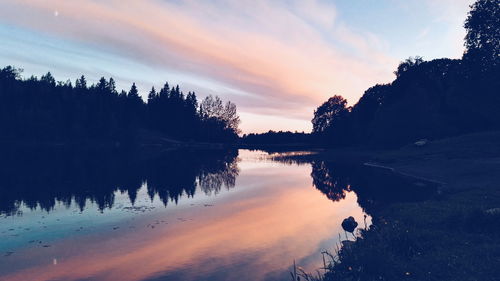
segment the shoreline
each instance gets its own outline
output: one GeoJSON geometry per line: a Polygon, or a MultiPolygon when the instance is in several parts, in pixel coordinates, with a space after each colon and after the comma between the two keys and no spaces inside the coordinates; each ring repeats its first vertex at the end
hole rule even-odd
{"type": "Polygon", "coordinates": [[[332,263],[325,275],[325,280],[493,280],[500,275],[500,224],[500,212],[491,212],[500,206],[500,189],[498,185],[500,174],[500,132],[485,132],[431,141],[425,147],[408,146],[393,150],[378,151],[360,150],[330,150],[312,155],[293,157],[298,160],[336,162],[346,161],[352,165],[364,165],[387,170],[398,174],[441,184],[439,196],[420,202],[403,202],[377,207],[373,215],[376,222],[375,227],[367,231],[361,231],[361,238],[347,249],[339,252],[340,263],[332,263]]]}

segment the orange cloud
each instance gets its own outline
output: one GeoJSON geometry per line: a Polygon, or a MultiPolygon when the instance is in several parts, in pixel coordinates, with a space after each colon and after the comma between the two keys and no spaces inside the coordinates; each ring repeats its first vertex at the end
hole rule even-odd
{"type": "Polygon", "coordinates": [[[351,103],[355,103],[365,89],[378,82],[389,80],[397,61],[384,54],[379,40],[373,35],[357,34],[341,23],[335,22],[336,8],[317,0],[303,1],[224,0],[216,1],[134,1],[130,0],[88,1],[65,1],[61,0],[33,1],[22,0],[2,4],[4,12],[0,12],[2,18],[20,25],[84,43],[114,54],[119,54],[137,60],[153,67],[187,73],[210,79],[247,93],[262,105],[263,111],[235,95],[231,96],[243,110],[249,113],[289,117],[309,120],[315,107],[335,93],[345,95],[351,103]],[[342,42],[349,50],[336,47],[335,40],[342,42]]]}

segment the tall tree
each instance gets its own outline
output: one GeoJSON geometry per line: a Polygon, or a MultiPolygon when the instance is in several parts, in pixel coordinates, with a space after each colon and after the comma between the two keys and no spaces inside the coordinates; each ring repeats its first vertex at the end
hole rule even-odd
{"type": "Polygon", "coordinates": [[[170,89],[168,82],[159,92],[153,87],[149,93],[146,107],[134,82],[129,91],[117,92],[115,80],[111,77],[108,81],[103,77],[94,85],[87,87],[87,79],[83,76],[77,79],[73,88],[70,82],[57,82],[49,72],[40,79],[33,77],[23,80],[20,76],[20,71],[12,67],[6,67],[0,70],[0,133],[0,139],[11,140],[45,140],[50,141],[79,140],[118,140],[124,142],[133,141],[139,127],[157,131],[174,138],[185,140],[216,141],[235,141],[239,120],[235,105],[227,101],[225,105],[219,97],[210,97],[200,107],[194,91],[184,95],[179,86],[170,89]],[[202,106],[208,113],[203,119],[198,111],[202,106]]]}
{"type": "Polygon", "coordinates": [[[236,134],[240,133],[239,127],[240,121],[240,119],[237,113],[237,109],[235,104],[229,101],[227,101],[224,107],[224,109],[222,115],[222,121],[223,119],[226,125],[226,129],[228,129],[236,134]]]}
{"type": "Polygon", "coordinates": [[[84,75],[83,75],[78,79],[76,80],[75,84],[75,88],[80,89],[87,89],[87,83],[86,79],[84,75]]]}
{"type": "Polygon", "coordinates": [[[472,5],[466,20],[464,26],[467,31],[464,44],[467,50],[465,57],[476,59],[488,64],[496,65],[500,65],[500,2],[497,0],[478,0],[472,5]]]}
{"type": "Polygon", "coordinates": [[[414,56],[416,57],[411,57],[400,63],[396,71],[394,71],[394,74],[398,77],[400,77],[403,73],[407,72],[412,69],[424,62],[423,58],[419,56],[414,56]]]}
{"type": "Polygon", "coordinates": [[[43,75],[40,80],[41,81],[51,86],[55,86],[56,84],[55,78],[54,78],[50,72],[47,72],[47,74],[43,75]]]}
{"type": "Polygon", "coordinates": [[[148,95],[148,105],[149,103],[153,103],[155,102],[157,98],[157,94],[155,89],[153,86],[148,95]]]}
{"type": "Polygon", "coordinates": [[[118,94],[116,88],[116,84],[113,78],[112,77],[109,80],[108,84],[107,82],[107,88],[108,92],[114,95],[117,95],[118,94]]]}
{"type": "Polygon", "coordinates": [[[96,86],[96,89],[101,93],[103,93],[107,91],[108,87],[108,83],[104,77],[101,77],[96,86]]]}
{"type": "Polygon", "coordinates": [[[347,103],[346,99],[339,95],[335,95],[330,98],[324,103],[315,110],[314,114],[314,118],[312,119],[313,129],[313,133],[323,133],[328,129],[339,119],[346,115],[350,110],[346,107],[347,103]]]}
{"type": "Polygon", "coordinates": [[[137,87],[135,83],[133,83],[130,90],[129,91],[127,96],[129,100],[130,101],[137,104],[141,104],[143,103],[142,99],[139,95],[137,87]]]}
{"type": "Polygon", "coordinates": [[[214,96],[210,95],[206,97],[205,98],[200,105],[200,110],[204,119],[214,118],[218,119],[222,117],[224,109],[223,103],[221,99],[217,96],[214,96]]]}

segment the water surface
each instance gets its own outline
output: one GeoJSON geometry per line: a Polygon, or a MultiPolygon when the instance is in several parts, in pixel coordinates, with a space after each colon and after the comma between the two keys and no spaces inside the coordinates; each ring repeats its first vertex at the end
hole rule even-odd
{"type": "Polygon", "coordinates": [[[28,162],[13,157],[9,163],[2,162],[8,171],[2,173],[0,208],[0,280],[289,280],[289,270],[294,260],[309,272],[322,267],[321,250],[334,250],[340,234],[345,237],[340,225],[344,217],[353,216],[362,226],[364,213],[358,202],[357,194],[347,186],[338,187],[341,182],[329,179],[330,174],[310,163],[294,164],[273,161],[265,152],[242,150],[208,152],[188,151],[168,153],[157,159],[136,159],[129,156],[94,154],[54,156],[40,155],[28,162]]]}

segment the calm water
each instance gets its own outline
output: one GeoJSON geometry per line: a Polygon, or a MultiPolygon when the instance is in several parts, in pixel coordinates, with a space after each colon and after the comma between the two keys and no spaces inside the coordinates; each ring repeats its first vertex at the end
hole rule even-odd
{"type": "Polygon", "coordinates": [[[334,250],[340,232],[345,237],[340,225],[344,217],[353,216],[363,226],[364,211],[358,204],[358,197],[344,177],[336,178],[332,170],[321,163],[289,164],[272,160],[266,153],[241,150],[209,152],[168,152],[158,159],[151,160],[106,153],[58,154],[48,153],[15,155],[2,161],[0,212],[0,280],[289,280],[289,271],[294,259],[309,272],[321,267],[321,250],[334,250]]]}

